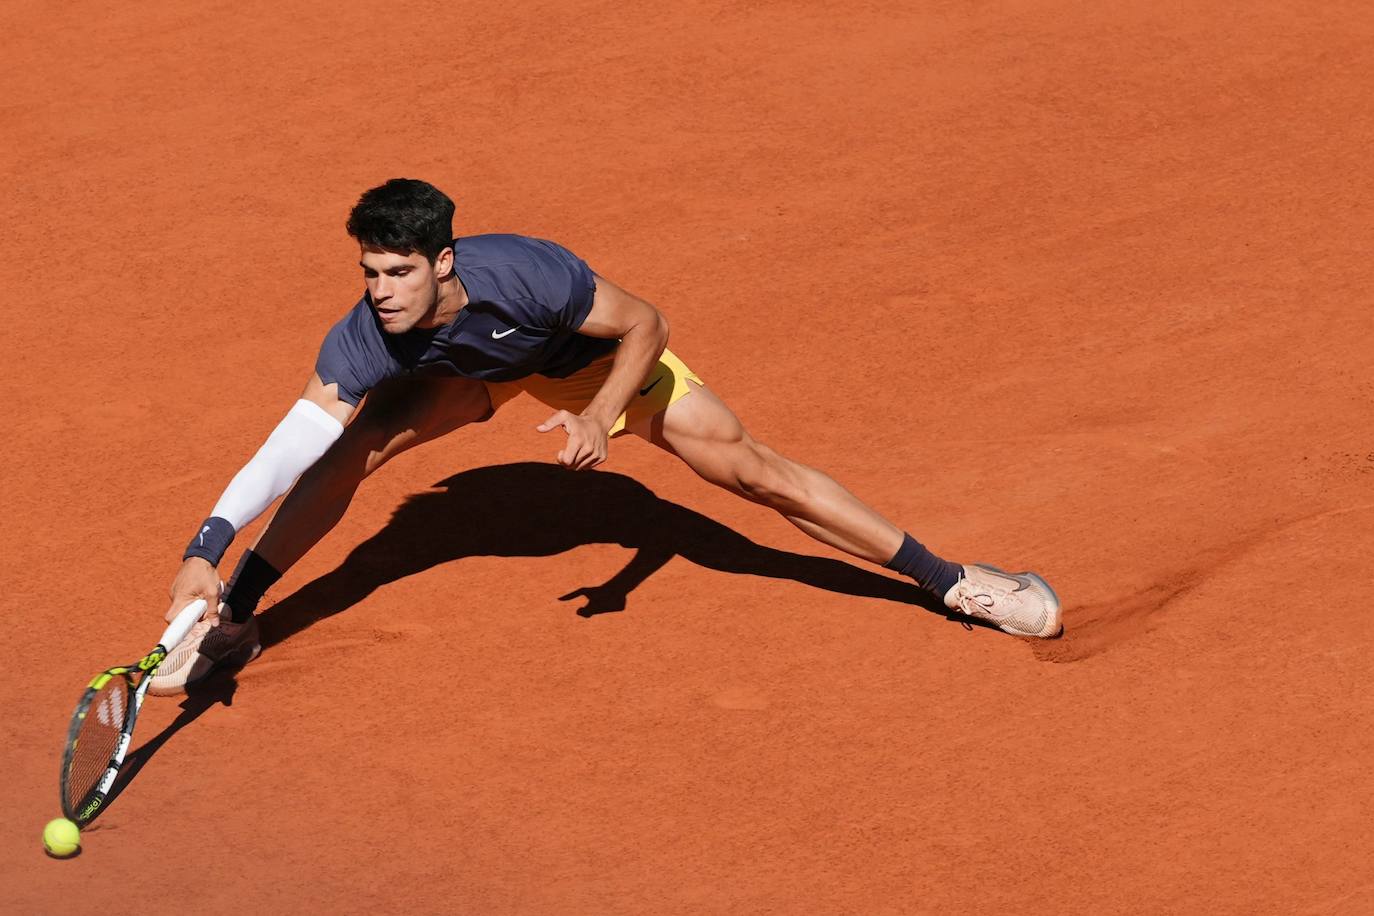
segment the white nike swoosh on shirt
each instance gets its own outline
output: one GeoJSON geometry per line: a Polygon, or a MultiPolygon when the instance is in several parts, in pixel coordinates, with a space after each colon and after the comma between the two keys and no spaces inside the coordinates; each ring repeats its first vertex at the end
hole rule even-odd
{"type": "Polygon", "coordinates": [[[500,339],[518,330],[518,326],[499,332],[493,330],[491,335],[493,339],[500,339]]]}

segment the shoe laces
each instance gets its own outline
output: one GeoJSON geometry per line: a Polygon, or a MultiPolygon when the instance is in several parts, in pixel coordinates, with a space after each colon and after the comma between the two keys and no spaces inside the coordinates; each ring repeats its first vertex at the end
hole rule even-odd
{"type": "Polygon", "coordinates": [[[957,603],[961,611],[966,615],[978,617],[992,617],[991,608],[994,598],[985,592],[969,590],[957,596],[957,603]],[[981,599],[985,599],[986,603],[981,599]]]}
{"type": "Polygon", "coordinates": [[[968,616],[997,622],[1003,618],[991,610],[999,598],[995,589],[976,584],[966,579],[960,583],[960,589],[956,594],[956,603],[959,611],[968,616]]]}

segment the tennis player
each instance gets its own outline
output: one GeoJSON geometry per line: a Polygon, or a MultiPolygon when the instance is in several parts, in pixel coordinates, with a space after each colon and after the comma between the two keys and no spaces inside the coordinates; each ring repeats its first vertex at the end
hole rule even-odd
{"type": "Polygon", "coordinates": [[[610,438],[635,434],[676,456],[703,479],[776,511],[807,534],[825,544],[913,579],[955,613],[992,624],[1012,635],[1047,638],[1061,633],[1060,603],[1041,576],[945,561],[821,472],[779,454],[751,437],[731,410],[667,345],[669,324],[655,307],[596,273],[570,251],[552,242],[510,234],[452,238],[453,202],[437,188],[416,179],[394,179],[363,194],[347,220],[348,233],[358,241],[366,293],[327,334],[300,398],[230,484],[191,540],[173,584],[168,619],[193,599],[205,598],[211,609],[159,668],[149,687],[153,693],[176,694],[222,665],[247,663],[261,651],[254,613],[265,592],[339,521],[361,481],[402,451],[493,416],[508,400],[525,391],[552,409],[538,431],[563,436],[555,460],[573,471],[592,469],[606,460],[610,438]],[[218,565],[236,534],[285,493],[287,497],[251,549],[244,552],[222,597],[218,565]]]}

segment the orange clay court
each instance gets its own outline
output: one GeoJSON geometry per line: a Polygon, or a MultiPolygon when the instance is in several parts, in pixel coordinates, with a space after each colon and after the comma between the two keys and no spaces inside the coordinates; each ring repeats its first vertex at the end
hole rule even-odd
{"type": "Polygon", "coordinates": [[[141,904],[193,913],[707,914],[1112,913],[1374,913],[1370,567],[1374,546],[1373,12],[1367,3],[830,2],[826,3],[247,3],[228,5],[15,3],[1,9],[5,433],[1,608],[8,647],[0,898],[10,913],[101,913],[141,904]],[[267,596],[262,658],[193,700],[150,698],[134,736],[133,777],[69,862],[44,857],[38,833],[57,810],[58,761],[71,708],[91,674],[147,651],[189,532],[296,397],[326,330],[360,295],[357,249],[342,225],[359,192],[397,174],[432,180],[458,201],[457,233],[511,231],[558,240],[670,318],[674,346],[762,440],[831,474],[946,557],[1041,571],[1064,599],[1065,637],[1034,644],[922,610],[902,579],[840,559],[768,513],[709,486],[643,441],[616,439],[602,470],[572,475],[552,463],[558,443],[533,431],[548,411],[524,397],[484,424],[402,455],[365,484],[339,527],[267,596]]]}

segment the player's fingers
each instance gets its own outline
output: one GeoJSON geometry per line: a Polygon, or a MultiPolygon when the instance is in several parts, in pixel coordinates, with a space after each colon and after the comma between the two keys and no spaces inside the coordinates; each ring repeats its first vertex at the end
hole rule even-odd
{"type": "Polygon", "coordinates": [[[607,449],[605,440],[594,440],[590,446],[580,469],[590,469],[598,466],[606,460],[607,454],[607,449]]]}
{"type": "Polygon", "coordinates": [[[577,452],[576,461],[574,466],[576,470],[584,470],[591,466],[596,457],[596,451],[595,442],[584,440],[579,443],[577,452]]]}
{"type": "Polygon", "coordinates": [[[196,599],[195,594],[183,594],[175,596],[169,609],[165,615],[165,619],[170,623],[180,612],[196,599]]]}
{"type": "Polygon", "coordinates": [[[179,613],[196,600],[204,598],[199,589],[187,591],[181,591],[173,595],[171,604],[165,615],[165,620],[170,623],[179,613]]]}
{"type": "Polygon", "coordinates": [[[566,410],[558,410],[545,421],[536,428],[539,432],[547,432],[564,425],[570,415],[566,410]]]}
{"type": "Polygon", "coordinates": [[[577,468],[579,470],[586,470],[594,467],[603,460],[598,456],[598,451],[594,448],[588,448],[580,458],[577,468]]]}
{"type": "Polygon", "coordinates": [[[566,452],[569,458],[568,465],[575,468],[580,464],[588,450],[589,446],[586,435],[578,425],[571,425],[568,431],[568,440],[566,446],[566,452]]]}
{"type": "Polygon", "coordinates": [[[565,466],[570,466],[574,461],[576,457],[578,445],[578,437],[570,430],[568,437],[558,455],[558,459],[559,463],[565,466]]]}

